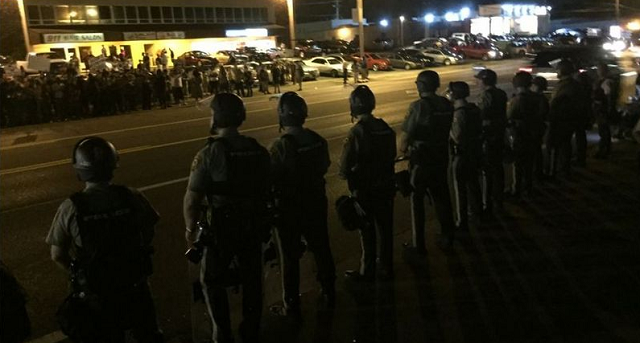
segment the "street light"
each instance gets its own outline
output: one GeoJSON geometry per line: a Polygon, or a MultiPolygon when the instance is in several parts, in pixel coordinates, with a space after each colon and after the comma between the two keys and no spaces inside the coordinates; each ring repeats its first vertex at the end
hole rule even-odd
{"type": "Polygon", "coordinates": [[[400,24],[400,45],[403,46],[404,46],[404,41],[403,28],[403,24],[405,20],[405,18],[404,16],[400,16],[399,18],[400,24]]]}
{"type": "Polygon", "coordinates": [[[469,7],[464,7],[460,10],[459,14],[460,16],[460,20],[464,20],[470,17],[471,12],[469,7]]]}
{"type": "Polygon", "coordinates": [[[383,27],[388,27],[388,20],[384,19],[383,19],[381,20],[380,20],[379,24],[383,27]]]}
{"type": "Polygon", "coordinates": [[[435,21],[435,15],[431,13],[427,13],[424,17],[425,25],[425,35],[424,33],[425,38],[429,37],[429,25],[435,21]]]}

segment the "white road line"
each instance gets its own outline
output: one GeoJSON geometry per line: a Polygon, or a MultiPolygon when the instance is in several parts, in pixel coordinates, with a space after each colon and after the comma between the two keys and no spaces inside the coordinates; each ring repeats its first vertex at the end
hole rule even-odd
{"type": "Polygon", "coordinates": [[[143,192],[154,189],[159,188],[166,186],[172,185],[174,184],[188,181],[189,177],[182,177],[184,178],[180,178],[164,182],[154,184],[138,188],[139,191],[143,192]]]}

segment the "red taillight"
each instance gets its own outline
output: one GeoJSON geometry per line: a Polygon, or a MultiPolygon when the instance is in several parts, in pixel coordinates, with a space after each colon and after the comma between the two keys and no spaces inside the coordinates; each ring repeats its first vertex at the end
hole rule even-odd
{"type": "Polygon", "coordinates": [[[529,66],[525,67],[521,67],[520,66],[519,71],[523,72],[532,73],[533,71],[533,67],[529,66]]]}

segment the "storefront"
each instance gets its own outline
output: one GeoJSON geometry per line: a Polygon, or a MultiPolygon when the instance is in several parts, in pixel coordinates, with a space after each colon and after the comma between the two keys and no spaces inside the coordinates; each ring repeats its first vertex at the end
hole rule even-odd
{"type": "Polygon", "coordinates": [[[478,17],[471,19],[471,33],[476,35],[480,34],[484,36],[517,34],[528,35],[542,35],[548,33],[550,29],[550,15],[551,7],[528,4],[496,4],[492,5],[479,5],[478,17]]]}
{"type": "Polygon", "coordinates": [[[168,53],[173,50],[176,58],[184,52],[196,50],[213,54],[221,50],[235,50],[239,48],[250,47],[262,50],[276,47],[276,37],[267,35],[267,29],[251,29],[249,30],[228,30],[227,35],[232,37],[214,38],[199,38],[191,39],[185,38],[185,33],[181,31],[166,31],[122,32],[123,40],[106,41],[104,33],[95,32],[81,33],[50,33],[42,35],[42,44],[33,45],[34,52],[43,52],[54,51],[59,58],[70,59],[74,54],[83,61],[90,56],[100,56],[104,48],[108,56],[120,55],[123,51],[126,58],[131,58],[134,64],[140,60],[144,53],[148,54],[152,59],[164,50],[168,53]],[[246,36],[242,33],[261,35],[259,36],[246,36]]]}

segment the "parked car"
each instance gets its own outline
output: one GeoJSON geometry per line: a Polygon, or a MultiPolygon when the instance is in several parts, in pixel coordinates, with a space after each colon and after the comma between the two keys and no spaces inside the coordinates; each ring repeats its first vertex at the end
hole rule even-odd
{"type": "Polygon", "coordinates": [[[62,58],[56,52],[51,51],[47,52],[28,52],[24,61],[16,61],[16,69],[19,70],[21,66],[27,74],[36,74],[43,72],[54,74],[63,74],[66,70],[68,66],[68,62],[62,58]]]}
{"type": "MultiPolygon", "coordinates": [[[[337,77],[343,74],[343,63],[342,61],[332,57],[315,57],[308,60],[304,61],[305,64],[312,67],[317,68],[321,74],[329,75],[333,77],[337,77]]],[[[350,70],[350,66],[346,69],[350,70]]]]}
{"type": "MultiPolygon", "coordinates": [[[[363,53],[366,61],[366,65],[367,69],[370,69],[374,71],[383,70],[392,70],[391,62],[387,59],[380,56],[380,55],[373,53],[363,53]]],[[[350,55],[356,60],[359,61],[360,59],[359,55],[355,54],[350,55]]]]}
{"type": "Polygon", "coordinates": [[[234,62],[238,64],[243,64],[249,61],[249,56],[240,53],[234,50],[219,50],[214,56],[220,63],[225,64],[233,64],[234,62]]]}
{"type": "Polygon", "coordinates": [[[424,49],[421,51],[424,56],[431,58],[433,62],[445,65],[457,64],[463,61],[463,57],[450,50],[446,49],[438,49],[430,48],[428,49],[424,49]]]}
{"type": "Polygon", "coordinates": [[[349,46],[349,42],[342,40],[332,39],[334,40],[321,41],[317,41],[316,43],[323,53],[329,54],[332,53],[352,53],[351,49],[349,46]]]}
{"type": "Polygon", "coordinates": [[[398,53],[386,53],[381,55],[390,61],[392,68],[399,68],[407,70],[416,69],[420,69],[424,67],[423,63],[420,59],[416,58],[412,58],[407,55],[403,55],[398,53]]]}
{"type": "Polygon", "coordinates": [[[294,50],[294,56],[302,58],[307,58],[315,56],[319,56],[322,55],[322,50],[317,44],[314,40],[299,40],[294,50]]]}
{"type": "Polygon", "coordinates": [[[419,61],[423,67],[425,67],[434,63],[434,62],[433,58],[427,56],[422,53],[422,50],[418,49],[408,48],[404,48],[406,49],[400,49],[395,52],[414,61],[419,61]]]}
{"type": "Polygon", "coordinates": [[[475,42],[465,45],[460,45],[456,47],[452,48],[452,50],[466,58],[481,59],[485,61],[490,60],[501,59],[504,57],[504,53],[494,46],[494,45],[478,43],[479,42],[475,42]]]}
{"type": "Polygon", "coordinates": [[[410,47],[413,48],[419,49],[434,48],[440,48],[446,45],[447,45],[448,41],[447,40],[443,38],[432,37],[428,37],[418,41],[414,41],[412,46],[410,47]]]}
{"type": "Polygon", "coordinates": [[[189,51],[182,54],[176,58],[176,63],[186,67],[197,66],[207,66],[212,67],[218,65],[219,61],[208,53],[201,51],[193,50],[195,51],[189,51]]]}
{"type": "MultiPolygon", "coordinates": [[[[303,61],[295,60],[295,63],[301,63],[303,66],[303,80],[315,80],[320,76],[319,69],[305,65],[303,61]]],[[[252,61],[247,63],[247,65],[252,72],[257,83],[257,74],[256,70],[257,70],[260,63],[252,61]]],[[[273,80],[271,70],[273,62],[265,62],[261,65],[267,67],[267,72],[269,76],[269,82],[273,84],[273,80]]]]}
{"type": "Polygon", "coordinates": [[[278,48],[270,48],[264,51],[264,52],[269,55],[269,56],[271,59],[282,58],[286,57],[285,53],[282,49],[278,48]]]}
{"type": "Polygon", "coordinates": [[[384,51],[387,50],[391,50],[394,46],[394,40],[389,38],[378,38],[374,40],[373,39],[373,44],[376,50],[380,50],[384,51]]]}

